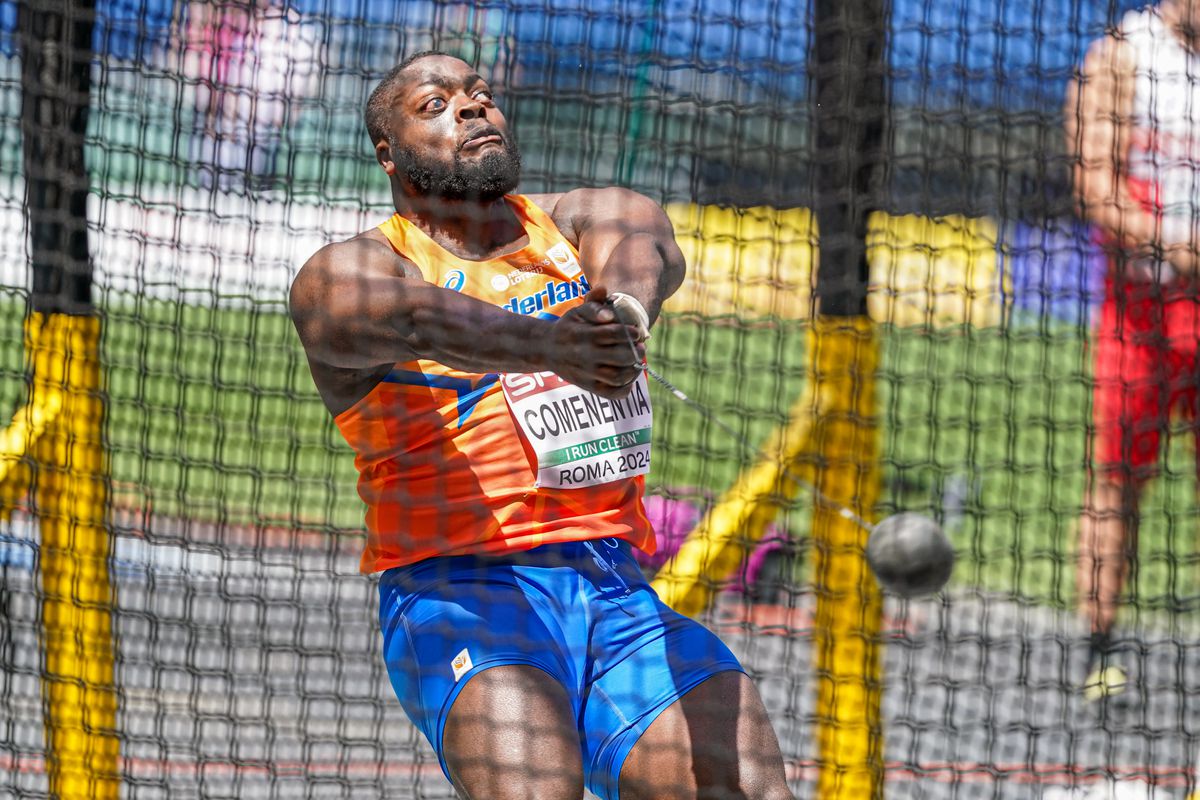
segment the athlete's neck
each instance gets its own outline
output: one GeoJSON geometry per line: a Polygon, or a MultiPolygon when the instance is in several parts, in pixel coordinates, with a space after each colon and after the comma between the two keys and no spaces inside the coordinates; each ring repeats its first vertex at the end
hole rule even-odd
{"type": "Polygon", "coordinates": [[[415,225],[439,245],[458,257],[471,260],[483,260],[512,250],[526,236],[524,228],[510,206],[503,198],[490,202],[453,201],[429,197],[415,197],[395,191],[394,199],[397,212],[415,225]]]}

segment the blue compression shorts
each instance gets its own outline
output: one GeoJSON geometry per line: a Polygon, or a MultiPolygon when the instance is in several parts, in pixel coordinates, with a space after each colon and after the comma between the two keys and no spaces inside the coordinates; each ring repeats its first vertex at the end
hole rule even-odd
{"type": "Polygon", "coordinates": [[[407,715],[432,744],[449,779],[441,742],[448,713],[460,690],[475,673],[500,665],[530,665],[547,672],[567,690],[578,726],[587,789],[605,800],[617,800],[620,769],[636,742],[663,710],[703,681],[719,672],[744,670],[729,649],[709,629],[665,606],[644,578],[627,543],[606,539],[586,542],[547,545],[514,555],[434,558],[384,572],[380,581],[380,613],[385,659],[391,682],[407,715]]]}

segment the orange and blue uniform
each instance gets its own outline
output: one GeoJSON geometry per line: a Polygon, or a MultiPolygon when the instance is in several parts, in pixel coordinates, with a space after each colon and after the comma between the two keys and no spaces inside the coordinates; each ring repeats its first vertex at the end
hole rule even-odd
{"type": "MultiPolygon", "coordinates": [[[[336,417],[336,425],[356,453],[360,497],[365,501],[368,539],[361,563],[364,572],[375,572],[432,557],[476,553],[499,554],[517,552],[544,544],[614,537],[652,553],[655,539],[641,502],[644,478],[637,476],[579,489],[537,488],[534,461],[501,392],[500,375],[467,373],[425,359],[396,363],[389,374],[356,404],[336,417]]],[[[523,196],[509,196],[509,204],[526,229],[528,244],[515,252],[485,261],[464,260],[448,252],[398,213],[379,227],[395,251],[416,264],[427,281],[500,306],[514,313],[555,318],[583,302],[589,287],[576,250],[541,209],[523,196]]]]}
{"type": "MultiPolygon", "coordinates": [[[[367,505],[368,544],[361,563],[364,572],[382,571],[379,584],[384,654],[392,685],[406,713],[434,747],[445,775],[450,776],[442,739],[450,709],[472,675],[495,666],[534,666],[565,688],[576,720],[587,787],[604,800],[618,798],[621,766],[640,737],[664,709],[717,672],[743,670],[736,658],[712,632],[664,605],[643,576],[631,552],[634,545],[652,553],[655,539],[642,505],[643,477],[604,476],[571,489],[544,484],[545,458],[567,478],[574,468],[586,477],[589,454],[567,464],[580,440],[558,439],[540,451],[529,439],[530,426],[514,418],[531,395],[505,397],[505,375],[465,373],[425,359],[399,363],[362,400],[335,418],[338,427],[357,454],[360,494],[367,505]]],[[[396,251],[416,264],[428,282],[484,300],[515,313],[556,318],[581,303],[589,288],[576,251],[545,213],[525,197],[506,198],[527,233],[529,244],[514,253],[482,262],[457,259],[398,214],[379,227],[396,251]]],[[[588,413],[605,417],[616,432],[589,443],[644,441],[645,460],[630,470],[648,469],[649,406],[624,409],[592,396],[570,398],[581,421],[588,413]],[[639,426],[620,428],[615,418],[639,426]]],[[[533,420],[535,437],[569,419],[546,412],[533,420]]],[[[562,397],[566,389],[557,385],[538,397],[562,397]]]]}

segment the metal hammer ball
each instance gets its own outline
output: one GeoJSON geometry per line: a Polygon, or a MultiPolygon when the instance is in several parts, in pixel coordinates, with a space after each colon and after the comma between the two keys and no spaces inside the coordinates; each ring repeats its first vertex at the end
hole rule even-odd
{"type": "Polygon", "coordinates": [[[930,518],[916,513],[907,512],[890,516],[875,525],[869,536],[866,548],[866,560],[883,588],[890,593],[907,598],[919,597],[937,592],[946,584],[953,570],[955,555],[951,542],[939,525],[930,518]]]}

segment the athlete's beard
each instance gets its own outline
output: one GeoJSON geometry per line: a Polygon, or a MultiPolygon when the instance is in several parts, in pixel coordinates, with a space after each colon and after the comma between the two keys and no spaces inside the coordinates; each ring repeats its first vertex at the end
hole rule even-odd
{"type": "Polygon", "coordinates": [[[398,168],[416,191],[425,196],[433,196],[448,200],[465,200],[487,202],[496,200],[515,189],[520,179],[521,159],[516,146],[506,139],[501,150],[490,150],[470,163],[464,161],[459,152],[455,153],[452,163],[446,164],[423,159],[411,148],[400,146],[395,142],[390,143],[398,168]]]}

